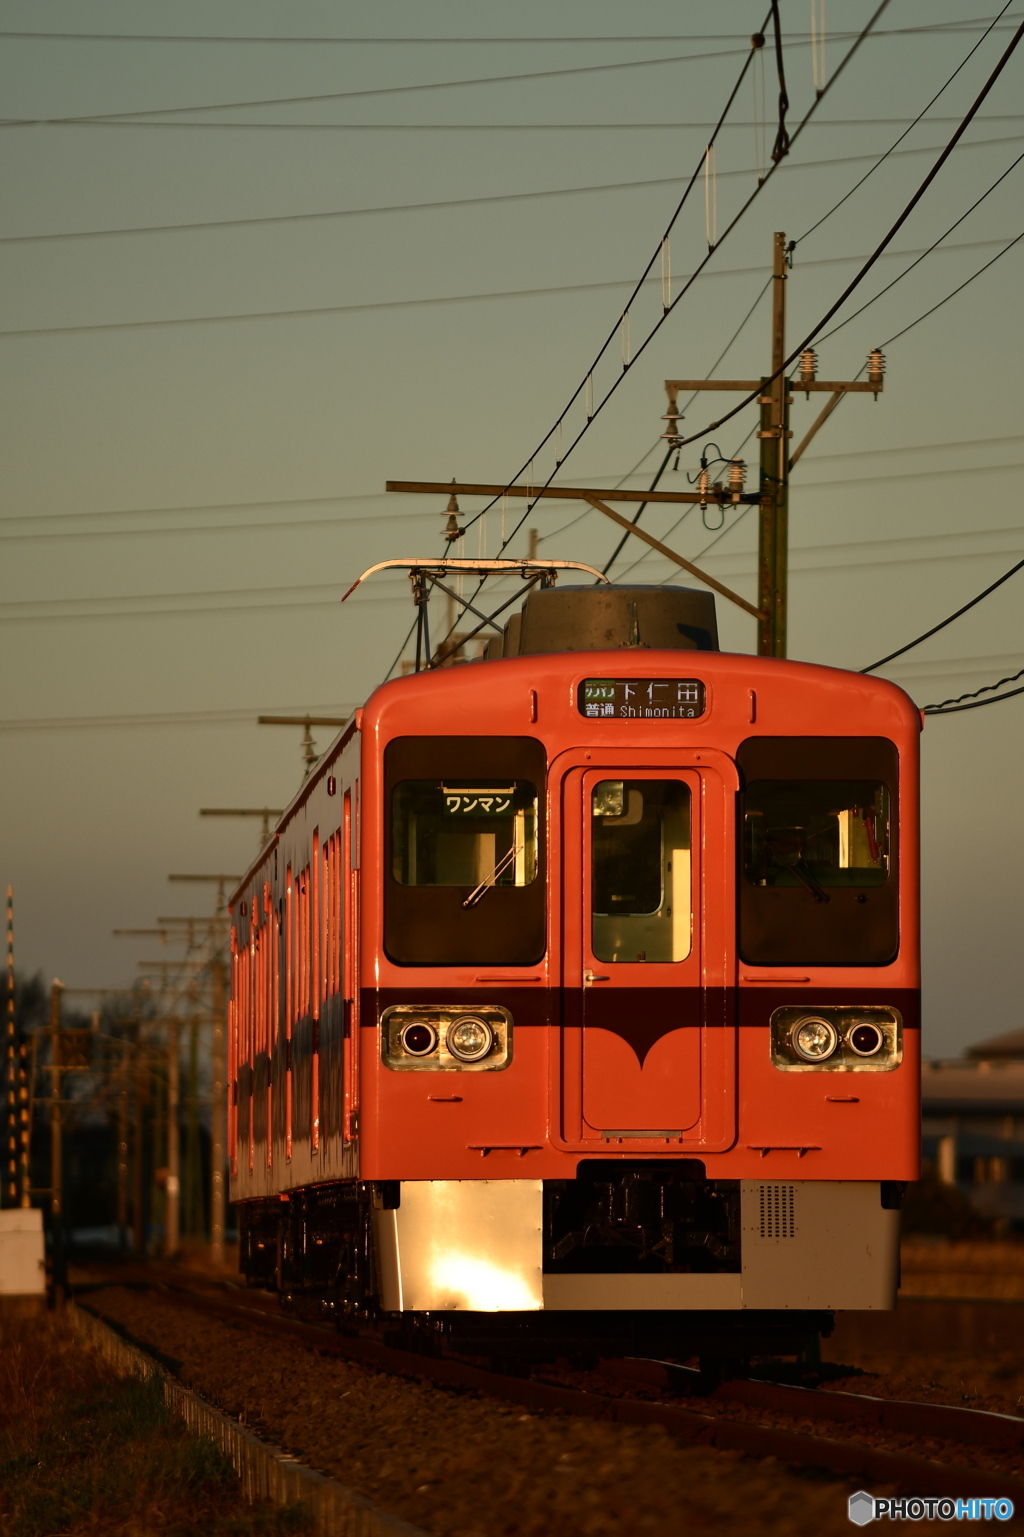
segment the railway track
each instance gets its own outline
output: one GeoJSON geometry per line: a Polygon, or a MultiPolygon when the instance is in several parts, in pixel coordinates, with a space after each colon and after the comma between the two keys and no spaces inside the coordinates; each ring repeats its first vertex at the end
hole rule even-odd
{"type": "MultiPolygon", "coordinates": [[[[694,1395],[699,1389],[699,1373],[674,1363],[621,1358],[600,1363],[596,1375],[609,1386],[605,1392],[501,1373],[450,1355],[435,1357],[396,1348],[370,1337],[340,1334],[329,1327],[283,1316],[274,1300],[216,1283],[186,1277],[168,1267],[118,1267],[99,1275],[93,1285],[144,1285],[156,1289],[163,1301],[245,1328],[293,1340],[313,1350],[399,1376],[417,1378],[538,1410],[634,1425],[656,1425],[683,1442],[820,1469],[923,1496],[1008,1496],[1024,1507],[1024,1418],[944,1405],[888,1399],[746,1379],[726,1381],[698,1399],[702,1409],[678,1402],[678,1395],[694,1395]],[[1022,1473],[988,1469],[952,1460],[958,1447],[982,1448],[1021,1459],[1022,1473]],[[856,1439],[857,1432],[924,1439],[934,1457],[887,1450],[856,1439]],[[813,1424],[813,1432],[757,1422],[760,1416],[813,1424]],[[654,1397],[630,1397],[630,1386],[654,1397]],[[658,1401],[659,1394],[675,1394],[677,1402],[658,1401]]],[[[118,1328],[89,1298],[92,1285],[76,1287],[77,1303],[118,1328]]]]}

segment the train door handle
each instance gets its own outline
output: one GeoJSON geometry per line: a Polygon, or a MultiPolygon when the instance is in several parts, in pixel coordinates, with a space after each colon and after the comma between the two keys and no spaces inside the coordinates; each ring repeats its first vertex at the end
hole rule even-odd
{"type": "Polygon", "coordinates": [[[588,969],[584,971],[583,978],[585,987],[590,986],[597,982],[602,982],[610,980],[610,976],[606,975],[598,975],[588,969]]]}

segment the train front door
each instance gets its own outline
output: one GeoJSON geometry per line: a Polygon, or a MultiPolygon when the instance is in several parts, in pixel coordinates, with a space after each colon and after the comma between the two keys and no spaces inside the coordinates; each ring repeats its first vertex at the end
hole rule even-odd
{"type": "Polygon", "coordinates": [[[692,1143],[721,1149],[735,1136],[735,908],[733,894],[735,768],[724,754],[704,752],[684,767],[677,752],[670,767],[649,766],[653,753],[634,767],[620,762],[570,770],[563,782],[564,926],[564,1035],[562,1059],[562,1136],[567,1143],[620,1153],[640,1142],[644,1151],[665,1151],[692,1143]]]}

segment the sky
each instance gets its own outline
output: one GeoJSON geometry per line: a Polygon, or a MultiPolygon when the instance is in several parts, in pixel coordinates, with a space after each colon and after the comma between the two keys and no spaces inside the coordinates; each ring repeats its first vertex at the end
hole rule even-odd
{"type": "MultiPolygon", "coordinates": [[[[555,470],[552,425],[567,405],[561,453],[585,424],[583,382],[604,340],[612,342],[592,376],[596,401],[623,373],[622,307],[660,240],[765,15],[764,3],[642,0],[411,4],[10,0],[1,4],[0,309],[0,646],[0,883],[15,886],[18,967],[75,986],[127,986],[154,946],[111,931],[210,907],[210,889],[168,886],[169,872],[241,872],[255,850],[255,823],[198,817],[200,806],[285,806],[302,777],[298,730],[257,726],[258,713],[350,713],[391,669],[413,617],[405,577],[377,576],[342,608],[340,594],[376,560],[439,553],[446,498],[387,495],[387,479],[509,481],[532,459],[535,484],[555,470]]],[[[1022,14],[1018,3],[964,64],[998,8],[970,0],[890,1],[872,36],[837,76],[851,39],[876,8],[859,0],[829,5],[824,63],[811,47],[809,0],[781,0],[791,127],[811,106],[816,80],[836,78],[788,158],[724,239],[773,145],[778,85],[770,53],[748,73],[717,143],[713,184],[700,177],[670,237],[673,299],[714,239],[717,251],[557,472],[564,484],[643,487],[659,465],[665,377],[707,375],[766,283],[774,230],[798,241],[787,292],[792,345],[828,310],[903,209],[990,74],[1022,14]],[[866,184],[831,212],[963,63],[958,75],[866,184]]],[[[790,656],[857,670],[942,620],[1023,556],[1020,301],[1024,240],[936,313],[888,346],[885,392],[846,399],[793,472],[790,656]]],[[[928,721],[923,740],[924,1049],[939,1057],[1022,1022],[1017,981],[1024,833],[1015,810],[1024,735],[1024,697],[928,721]]],[[[843,377],[1002,251],[1022,230],[1024,44],[945,167],[833,325],[854,314],[941,236],[940,247],[819,348],[821,377],[843,377]]],[[[1024,668],[1020,575],[949,627],[882,670],[922,705],[961,695],[1024,668]]],[[[704,555],[708,572],[753,599],[756,518],[663,510],[646,513],[644,524],[691,560],[704,555]]],[[[532,526],[545,556],[604,562],[619,531],[577,504],[544,501],[510,540],[522,555],[532,526]]],[[[754,378],[768,368],[768,300],[758,303],[716,372],[754,378]]],[[[668,486],[697,471],[703,441],[756,462],[751,411],[686,447],[668,486]]],[[[496,554],[524,507],[477,522],[462,552],[496,554]]],[[[661,282],[650,283],[630,310],[630,358],[661,313],[661,282]]],[[[673,568],[629,544],[612,575],[660,583],[673,568]]],[[[753,652],[754,622],[720,601],[722,647],[753,652]]],[[[727,397],[696,399],[684,427],[698,435],[727,397]]],[[[821,403],[796,396],[797,441],[821,403]]]]}

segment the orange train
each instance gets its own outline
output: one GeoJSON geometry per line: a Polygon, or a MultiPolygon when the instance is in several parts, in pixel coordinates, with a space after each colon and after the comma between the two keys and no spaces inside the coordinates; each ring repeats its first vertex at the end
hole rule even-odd
{"type": "Polygon", "coordinates": [[[494,1354],[615,1346],[725,1356],[803,1349],[839,1309],[892,1308],[896,1293],[900,1191],[919,1172],[918,709],[894,684],[837,669],[718,651],[712,598],[683,588],[535,588],[484,661],[423,671],[380,686],[316,766],[232,899],[229,1157],[247,1279],[359,1326],[422,1331],[494,1354]]]}

